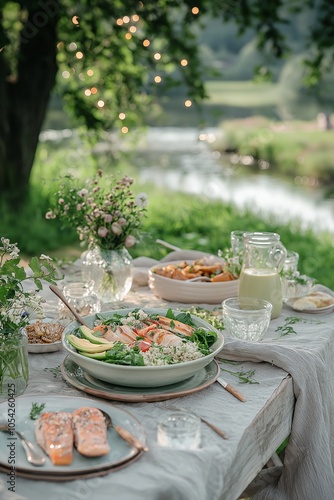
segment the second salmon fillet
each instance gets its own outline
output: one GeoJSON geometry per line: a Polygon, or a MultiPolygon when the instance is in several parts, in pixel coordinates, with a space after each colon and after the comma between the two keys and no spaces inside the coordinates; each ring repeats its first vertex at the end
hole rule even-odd
{"type": "Polygon", "coordinates": [[[104,417],[102,413],[99,409],[90,407],[81,407],[74,411],[72,415],[73,417],[74,441],[75,446],[79,453],[88,457],[96,457],[108,454],[110,450],[110,447],[107,438],[107,429],[104,417]]]}

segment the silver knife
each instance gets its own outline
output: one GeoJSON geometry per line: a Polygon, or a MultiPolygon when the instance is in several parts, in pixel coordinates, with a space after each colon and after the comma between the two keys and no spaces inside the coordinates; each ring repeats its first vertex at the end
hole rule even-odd
{"type": "Polygon", "coordinates": [[[225,390],[226,390],[230,393],[241,402],[245,402],[246,400],[245,396],[238,391],[237,389],[230,385],[230,384],[220,377],[216,380],[225,390]]]}

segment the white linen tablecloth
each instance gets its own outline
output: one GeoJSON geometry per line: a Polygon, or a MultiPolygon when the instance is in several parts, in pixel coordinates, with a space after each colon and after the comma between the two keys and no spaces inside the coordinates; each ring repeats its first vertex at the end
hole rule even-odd
{"type": "MultiPolygon", "coordinates": [[[[18,498],[28,500],[84,499],[95,495],[99,499],[142,500],[225,500],[221,496],[227,464],[231,463],[240,435],[273,393],[278,384],[288,373],[292,376],[296,402],[290,439],[285,453],[283,473],[276,487],[269,486],[256,496],[256,500],[329,500],[334,498],[334,472],[333,468],[334,446],[333,422],[334,416],[334,314],[309,315],[298,313],[284,308],[279,318],[272,321],[264,340],[258,343],[250,343],[226,338],[222,358],[242,361],[239,370],[246,370],[255,365],[256,372],[255,377],[259,384],[238,385],[235,378],[227,372],[223,377],[241,390],[247,397],[247,403],[240,403],[216,383],[204,391],[168,402],[152,403],[129,403],[124,406],[143,422],[147,430],[150,452],[124,469],[104,477],[65,483],[49,483],[18,478],[17,497],[7,492],[4,483],[0,487],[0,499],[18,498]],[[209,429],[202,425],[202,448],[196,452],[178,451],[160,448],[156,444],[156,422],[166,406],[172,405],[196,411],[223,429],[231,438],[225,442],[209,429]],[[284,325],[288,316],[301,318],[293,327],[295,332],[282,336],[276,328],[284,325]]],[[[30,381],[26,394],[84,395],[69,385],[49,369],[58,367],[65,355],[61,352],[42,355],[29,355],[31,371],[30,381]]],[[[146,286],[141,286],[145,272],[145,258],[138,260],[141,282],[135,280],[133,289],[121,304],[115,304],[106,308],[133,307],[167,307],[187,309],[189,305],[167,302],[153,295],[146,286]]],[[[192,253],[172,252],[165,260],[191,258],[192,253]]],[[[198,304],[212,311],[213,305],[198,304]]],[[[147,269],[153,262],[146,261],[147,269]]]]}

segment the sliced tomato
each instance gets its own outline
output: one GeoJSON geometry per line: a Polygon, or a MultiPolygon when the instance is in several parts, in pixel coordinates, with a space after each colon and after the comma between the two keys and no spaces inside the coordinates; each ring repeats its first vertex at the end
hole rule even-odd
{"type": "Polygon", "coordinates": [[[142,352],[145,352],[149,350],[151,346],[151,343],[147,341],[141,340],[138,342],[138,346],[142,352]]]}

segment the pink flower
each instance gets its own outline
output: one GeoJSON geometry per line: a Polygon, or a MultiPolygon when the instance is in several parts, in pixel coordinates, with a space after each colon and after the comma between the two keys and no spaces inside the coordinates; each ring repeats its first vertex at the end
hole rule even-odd
{"type": "Polygon", "coordinates": [[[118,220],[118,224],[121,226],[123,226],[127,224],[127,222],[125,218],[121,218],[118,220]]]}
{"type": "Polygon", "coordinates": [[[122,227],[116,222],[114,222],[111,226],[112,232],[117,235],[120,235],[122,232],[122,227]]]}
{"type": "Polygon", "coordinates": [[[80,190],[80,192],[79,190],[77,194],[81,197],[83,197],[87,196],[88,192],[88,190],[84,188],[80,190]]]}
{"type": "Polygon", "coordinates": [[[109,232],[109,231],[106,227],[102,226],[99,228],[98,229],[98,236],[102,238],[106,237],[109,232]]]}
{"type": "Polygon", "coordinates": [[[104,219],[106,223],[110,223],[112,220],[113,219],[111,215],[109,214],[105,214],[104,217],[104,219]]]}
{"type": "Polygon", "coordinates": [[[130,235],[129,234],[126,238],[124,243],[126,248],[129,248],[135,245],[136,243],[136,238],[134,236],[130,235]]]}
{"type": "Polygon", "coordinates": [[[146,194],[142,192],[138,194],[135,200],[135,204],[140,207],[146,207],[148,203],[148,199],[146,194]]]}
{"type": "Polygon", "coordinates": [[[58,203],[61,204],[59,205],[64,204],[64,199],[62,198],[61,197],[58,201],[58,203]]]}

